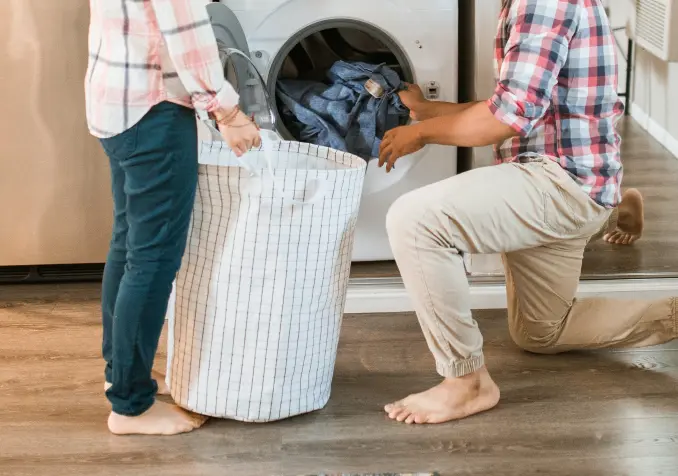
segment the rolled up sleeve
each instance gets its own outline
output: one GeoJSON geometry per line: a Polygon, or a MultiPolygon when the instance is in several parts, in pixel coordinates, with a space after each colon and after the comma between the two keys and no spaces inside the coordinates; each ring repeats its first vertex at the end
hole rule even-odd
{"type": "Polygon", "coordinates": [[[493,95],[488,101],[488,106],[496,118],[513,129],[523,137],[528,136],[550,106],[560,73],[567,60],[570,43],[578,26],[580,13],[578,3],[567,0],[516,0],[508,13],[507,24],[508,33],[500,68],[497,86],[493,95]]]}
{"type": "Polygon", "coordinates": [[[230,108],[238,104],[239,95],[225,77],[218,51],[216,40],[204,2],[193,0],[151,0],[159,26],[162,31],[171,58],[180,80],[191,96],[193,107],[210,112],[220,108],[230,108]]]}

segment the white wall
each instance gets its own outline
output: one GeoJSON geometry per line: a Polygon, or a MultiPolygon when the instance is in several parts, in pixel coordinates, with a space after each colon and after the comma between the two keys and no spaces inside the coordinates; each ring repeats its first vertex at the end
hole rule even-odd
{"type": "MultiPolygon", "coordinates": [[[[494,92],[496,82],[494,68],[494,42],[497,30],[499,13],[501,8],[501,0],[474,0],[474,18],[470,20],[474,23],[474,33],[473,38],[466,39],[467,43],[473,41],[474,56],[473,67],[473,80],[474,90],[471,99],[476,100],[482,100],[490,98],[494,92]]],[[[491,255],[471,255],[467,263],[467,271],[474,276],[494,276],[504,274],[500,254],[491,255]]],[[[494,164],[493,148],[491,147],[474,148],[472,154],[472,168],[488,166],[494,164]]]]}
{"type": "MultiPolygon", "coordinates": [[[[634,84],[632,89],[631,106],[631,114],[644,128],[678,158],[678,110],[675,106],[678,102],[678,63],[665,63],[641,48],[636,48],[634,70],[634,84]]],[[[625,25],[632,36],[635,23],[635,0],[614,0],[610,5],[610,15],[613,26],[625,25]]],[[[626,39],[622,32],[618,35],[625,43],[626,39]]]]}
{"type": "MultiPolygon", "coordinates": [[[[494,43],[497,30],[498,18],[501,7],[501,0],[475,0],[475,15],[474,22],[475,26],[474,45],[475,56],[474,67],[474,100],[482,100],[490,98],[494,92],[496,82],[494,68],[494,43]]],[[[475,148],[473,154],[473,168],[494,164],[493,147],[475,148]]]]}

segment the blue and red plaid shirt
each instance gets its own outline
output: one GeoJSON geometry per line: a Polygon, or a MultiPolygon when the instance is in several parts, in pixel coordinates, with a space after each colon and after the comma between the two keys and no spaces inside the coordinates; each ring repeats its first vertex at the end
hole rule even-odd
{"type": "Polygon", "coordinates": [[[615,207],[620,201],[620,187],[623,171],[620,156],[620,138],[616,130],[616,123],[622,115],[624,107],[617,94],[617,65],[615,43],[608,19],[600,0],[514,0],[501,12],[499,29],[496,40],[495,55],[498,83],[495,93],[488,103],[495,117],[516,130],[520,134],[495,148],[497,162],[513,162],[526,155],[544,155],[557,161],[581,186],[594,201],[607,208],[615,207]]]}

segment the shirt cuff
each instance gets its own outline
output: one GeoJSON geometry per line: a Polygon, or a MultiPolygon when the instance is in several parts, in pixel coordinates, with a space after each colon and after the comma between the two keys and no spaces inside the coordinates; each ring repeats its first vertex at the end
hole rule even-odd
{"type": "Polygon", "coordinates": [[[205,108],[207,112],[212,112],[221,109],[231,109],[239,104],[240,97],[233,87],[228,81],[224,81],[222,88],[207,104],[205,108]]]}
{"type": "Polygon", "coordinates": [[[501,84],[496,87],[495,95],[486,102],[489,108],[494,117],[511,128],[522,137],[528,137],[534,126],[534,121],[530,119],[531,114],[529,110],[535,108],[529,104],[521,104],[516,97],[501,84]]]}

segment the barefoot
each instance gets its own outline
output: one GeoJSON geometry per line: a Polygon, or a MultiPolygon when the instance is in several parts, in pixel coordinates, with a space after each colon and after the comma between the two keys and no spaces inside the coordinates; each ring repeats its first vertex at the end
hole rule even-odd
{"type": "Polygon", "coordinates": [[[174,405],[156,401],[151,408],[141,415],[134,417],[123,416],[112,412],[109,417],[108,422],[108,427],[111,433],[118,435],[130,435],[134,434],[153,435],[175,435],[190,432],[202,426],[206,422],[207,417],[190,413],[174,405]]]}
{"type": "Polygon", "coordinates": [[[157,395],[170,395],[170,392],[166,382],[165,375],[155,371],[152,371],[152,378],[156,381],[158,388],[157,395]]]}
{"type": "MultiPolygon", "coordinates": [[[[156,371],[152,371],[152,377],[156,382],[158,386],[157,395],[171,395],[165,379],[164,375],[156,371]]],[[[105,382],[104,391],[107,391],[112,385],[110,382],[105,382]]]]}
{"type": "Polygon", "coordinates": [[[482,369],[472,374],[459,378],[447,378],[440,384],[425,392],[409,396],[403,400],[386,406],[385,410],[389,417],[400,422],[422,424],[436,424],[465,418],[490,409],[496,406],[500,397],[499,389],[490,376],[487,370],[484,366],[482,369]]]}
{"type": "Polygon", "coordinates": [[[617,228],[613,231],[604,235],[603,239],[609,243],[625,245],[630,245],[634,243],[642,236],[644,225],[644,207],[642,195],[637,189],[629,189],[623,194],[622,201],[618,209],[619,214],[618,219],[617,228]]]}

